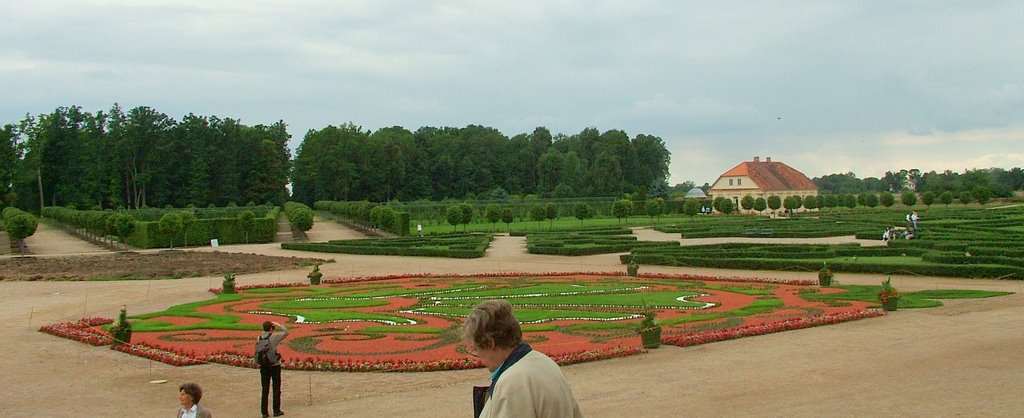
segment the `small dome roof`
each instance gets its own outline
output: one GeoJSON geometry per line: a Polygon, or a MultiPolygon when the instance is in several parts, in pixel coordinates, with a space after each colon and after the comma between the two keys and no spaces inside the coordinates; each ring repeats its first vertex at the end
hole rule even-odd
{"type": "Polygon", "coordinates": [[[706,193],[700,188],[695,188],[697,187],[690,189],[685,195],[686,198],[707,198],[707,197],[706,193]]]}

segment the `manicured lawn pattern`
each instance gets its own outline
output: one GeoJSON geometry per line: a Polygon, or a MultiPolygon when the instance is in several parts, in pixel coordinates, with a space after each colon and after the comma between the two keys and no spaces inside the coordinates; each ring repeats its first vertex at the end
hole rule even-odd
{"type": "MultiPolygon", "coordinates": [[[[556,273],[541,275],[503,273],[486,275],[432,276],[428,274],[331,280],[322,285],[288,284],[241,287],[238,294],[217,294],[215,299],[177,305],[164,311],[129,317],[134,331],[131,344],[117,347],[121,351],[177,365],[214,362],[254,368],[252,357],[253,344],[265,319],[286,323],[292,333],[279,348],[287,369],[349,371],[427,371],[481,367],[459,340],[459,327],[471,307],[486,299],[505,298],[515,305],[517,318],[523,323],[525,341],[563,364],[643,353],[635,330],[645,310],[652,310],[663,327],[662,342],[684,346],[882,315],[877,302],[865,296],[874,290],[869,286],[822,289],[800,281],[785,282],[686,275],[659,275],[623,276],[618,273],[556,273]]],[[[94,319],[46,326],[42,331],[95,344],[110,341],[100,338],[108,321],[94,319]]],[[[948,292],[925,295],[946,298],[964,296],[948,292]]],[[[982,297],[991,295],[970,294],[966,297],[982,297]]]]}

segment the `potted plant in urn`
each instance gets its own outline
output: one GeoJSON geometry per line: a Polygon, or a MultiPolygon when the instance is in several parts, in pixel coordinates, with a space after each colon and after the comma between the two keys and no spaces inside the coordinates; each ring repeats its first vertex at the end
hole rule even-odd
{"type": "Polygon", "coordinates": [[[308,279],[309,279],[310,285],[319,285],[321,282],[322,273],[319,270],[319,264],[315,264],[312,271],[307,275],[308,279]]]}
{"type": "Polygon", "coordinates": [[[648,311],[644,313],[644,317],[639,326],[637,332],[640,334],[643,348],[648,349],[658,348],[660,345],[660,340],[662,329],[655,320],[655,315],[653,311],[648,311]]]}
{"type": "Polygon", "coordinates": [[[120,311],[118,322],[111,328],[111,332],[113,339],[112,347],[130,343],[132,332],[131,326],[127,319],[126,306],[122,305],[120,311]]]}
{"type": "Polygon", "coordinates": [[[633,277],[637,276],[639,267],[637,260],[635,255],[633,255],[630,262],[627,266],[627,275],[633,277]]]}
{"type": "Polygon", "coordinates": [[[831,271],[828,266],[826,262],[823,267],[818,271],[818,276],[819,286],[826,287],[830,286],[834,275],[832,271],[831,271]]]}
{"type": "Polygon", "coordinates": [[[229,273],[224,276],[224,279],[222,285],[222,294],[236,294],[235,283],[235,273],[229,273]]]}
{"type": "Polygon", "coordinates": [[[882,288],[878,295],[879,300],[882,304],[883,310],[888,311],[893,311],[897,310],[898,301],[900,297],[898,292],[891,284],[891,275],[882,284],[882,288]]]}

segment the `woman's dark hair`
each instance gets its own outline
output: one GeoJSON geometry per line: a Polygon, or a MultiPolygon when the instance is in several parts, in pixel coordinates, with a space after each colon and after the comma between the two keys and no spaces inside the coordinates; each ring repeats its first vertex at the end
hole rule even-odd
{"type": "Polygon", "coordinates": [[[477,347],[486,349],[507,348],[514,348],[522,342],[522,333],[520,325],[512,313],[512,306],[507,300],[488,300],[477,305],[469,314],[463,328],[463,339],[473,342],[477,347]]]}
{"type": "Polygon", "coordinates": [[[202,397],[202,390],[197,384],[193,383],[185,383],[180,386],[179,390],[190,396],[194,404],[198,404],[202,397]]]}

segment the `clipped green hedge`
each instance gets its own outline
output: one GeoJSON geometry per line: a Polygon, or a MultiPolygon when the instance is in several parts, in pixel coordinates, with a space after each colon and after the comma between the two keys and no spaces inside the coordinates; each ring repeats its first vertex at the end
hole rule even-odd
{"type": "Polygon", "coordinates": [[[432,235],[425,237],[410,237],[348,240],[338,240],[321,243],[291,242],[282,243],[282,248],[291,250],[370,255],[422,256],[433,257],[466,258],[482,258],[490,242],[493,238],[493,234],[446,234],[444,235],[432,235]]]}
{"type": "Polygon", "coordinates": [[[386,206],[382,206],[388,213],[383,215],[391,221],[386,225],[379,225],[372,215],[373,208],[381,205],[365,201],[348,202],[344,201],[318,201],[314,203],[314,209],[328,212],[369,228],[379,228],[400,236],[410,236],[410,215],[406,212],[401,212],[386,206]]]}
{"type": "MultiPolygon", "coordinates": [[[[831,270],[853,273],[866,273],[883,274],[906,273],[930,276],[977,278],[999,278],[1024,279],[1024,268],[1004,265],[933,264],[929,265],[898,265],[866,262],[864,261],[848,262],[828,260],[829,266],[831,270]]],[[[822,260],[782,259],[756,259],[672,256],[664,253],[646,253],[642,251],[620,256],[620,262],[627,265],[634,254],[638,263],[669,266],[756,270],[797,270],[812,271],[821,268],[822,260]]]]}
{"type": "MultiPolygon", "coordinates": [[[[220,219],[198,219],[195,225],[187,231],[188,243],[185,243],[185,231],[179,232],[174,238],[174,246],[184,245],[195,246],[209,245],[212,239],[217,239],[219,244],[224,245],[246,243],[246,233],[239,227],[237,218],[222,218],[220,219]]],[[[127,238],[129,244],[138,248],[162,248],[170,246],[170,236],[160,231],[159,222],[152,221],[148,222],[136,222],[135,232],[127,238]]],[[[266,243],[273,242],[276,236],[277,224],[276,218],[263,217],[254,219],[255,224],[248,236],[248,243],[266,243]]]]}

